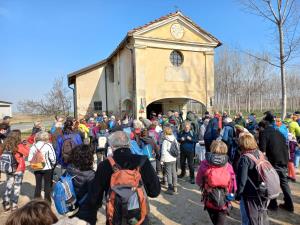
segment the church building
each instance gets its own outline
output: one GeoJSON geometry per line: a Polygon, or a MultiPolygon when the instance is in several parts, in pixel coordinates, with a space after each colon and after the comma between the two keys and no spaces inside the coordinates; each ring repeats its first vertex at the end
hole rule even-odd
{"type": "Polygon", "coordinates": [[[208,111],[213,107],[214,87],[214,49],[221,45],[220,41],[212,35],[201,28],[190,19],[180,12],[175,12],[162,17],[147,24],[128,31],[126,36],[112,53],[105,59],[67,75],[69,86],[73,85],[74,95],[74,110],[77,117],[83,116],[89,113],[105,111],[120,115],[125,112],[131,114],[136,118],[141,116],[146,117],[153,111],[157,113],[165,113],[169,110],[174,110],[186,112],[188,102],[192,100],[202,104],[208,111]]]}

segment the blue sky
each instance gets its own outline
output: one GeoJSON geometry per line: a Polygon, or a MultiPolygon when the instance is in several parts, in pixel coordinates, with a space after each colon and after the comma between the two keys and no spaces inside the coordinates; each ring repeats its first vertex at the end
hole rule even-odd
{"type": "Polygon", "coordinates": [[[55,77],[65,76],[69,73],[98,61],[108,56],[125,36],[127,31],[174,11],[176,6],[186,15],[199,25],[222,41],[225,45],[258,51],[266,48],[270,43],[270,27],[260,18],[242,11],[236,0],[147,0],[62,0],[0,0],[0,75],[1,83],[0,100],[11,101],[16,104],[21,99],[36,99],[42,97],[50,88],[55,77]]]}

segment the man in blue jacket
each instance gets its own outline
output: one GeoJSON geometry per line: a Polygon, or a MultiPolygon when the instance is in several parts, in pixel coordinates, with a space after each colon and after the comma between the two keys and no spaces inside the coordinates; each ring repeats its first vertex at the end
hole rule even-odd
{"type": "Polygon", "coordinates": [[[186,168],[186,160],[187,160],[190,173],[190,183],[193,184],[195,183],[194,178],[194,165],[193,167],[194,152],[196,140],[195,134],[191,131],[191,126],[190,122],[186,121],[184,125],[184,130],[179,133],[178,137],[178,141],[180,144],[180,156],[181,174],[177,177],[182,178],[185,176],[186,168]]]}

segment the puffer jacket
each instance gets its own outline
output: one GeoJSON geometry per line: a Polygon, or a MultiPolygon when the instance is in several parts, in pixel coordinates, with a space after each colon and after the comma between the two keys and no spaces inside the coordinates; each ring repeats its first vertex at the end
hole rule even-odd
{"type": "Polygon", "coordinates": [[[19,144],[18,146],[18,150],[16,154],[15,153],[15,158],[18,163],[18,166],[16,172],[23,172],[24,174],[26,167],[25,162],[25,158],[28,156],[29,152],[29,146],[23,144],[19,144]]]}
{"type": "Polygon", "coordinates": [[[230,191],[235,192],[237,189],[237,187],[235,175],[233,168],[228,162],[228,156],[226,155],[215,154],[210,152],[207,152],[205,155],[206,159],[202,161],[200,167],[199,167],[196,179],[196,183],[198,186],[203,187],[204,185],[204,175],[206,171],[210,165],[214,166],[219,167],[227,166],[227,169],[229,173],[232,178],[232,180],[231,184],[228,185],[227,190],[230,191]]]}
{"type": "Polygon", "coordinates": [[[300,137],[300,128],[299,124],[295,121],[293,121],[289,123],[289,132],[293,134],[292,135],[296,137],[300,137]]]}
{"type": "MultiPolygon", "coordinates": [[[[95,171],[93,170],[82,171],[70,164],[66,169],[67,173],[74,177],[73,182],[73,183],[75,190],[76,196],[79,202],[87,194],[95,175],[95,171]]],[[[79,211],[82,210],[87,210],[89,209],[85,203],[84,201],[83,204],[79,207],[79,211]]]]}
{"type": "Polygon", "coordinates": [[[170,153],[171,143],[174,141],[178,144],[174,135],[166,135],[164,139],[162,144],[161,155],[161,162],[172,162],[176,161],[176,157],[173,157],[170,153]]]}

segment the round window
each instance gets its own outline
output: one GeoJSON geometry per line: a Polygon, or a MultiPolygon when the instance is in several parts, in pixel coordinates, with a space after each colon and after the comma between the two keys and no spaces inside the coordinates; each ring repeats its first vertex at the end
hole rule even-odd
{"type": "Polygon", "coordinates": [[[170,55],[170,60],[172,64],[173,65],[178,67],[179,66],[183,63],[183,56],[181,52],[176,50],[173,50],[170,55]]]}

